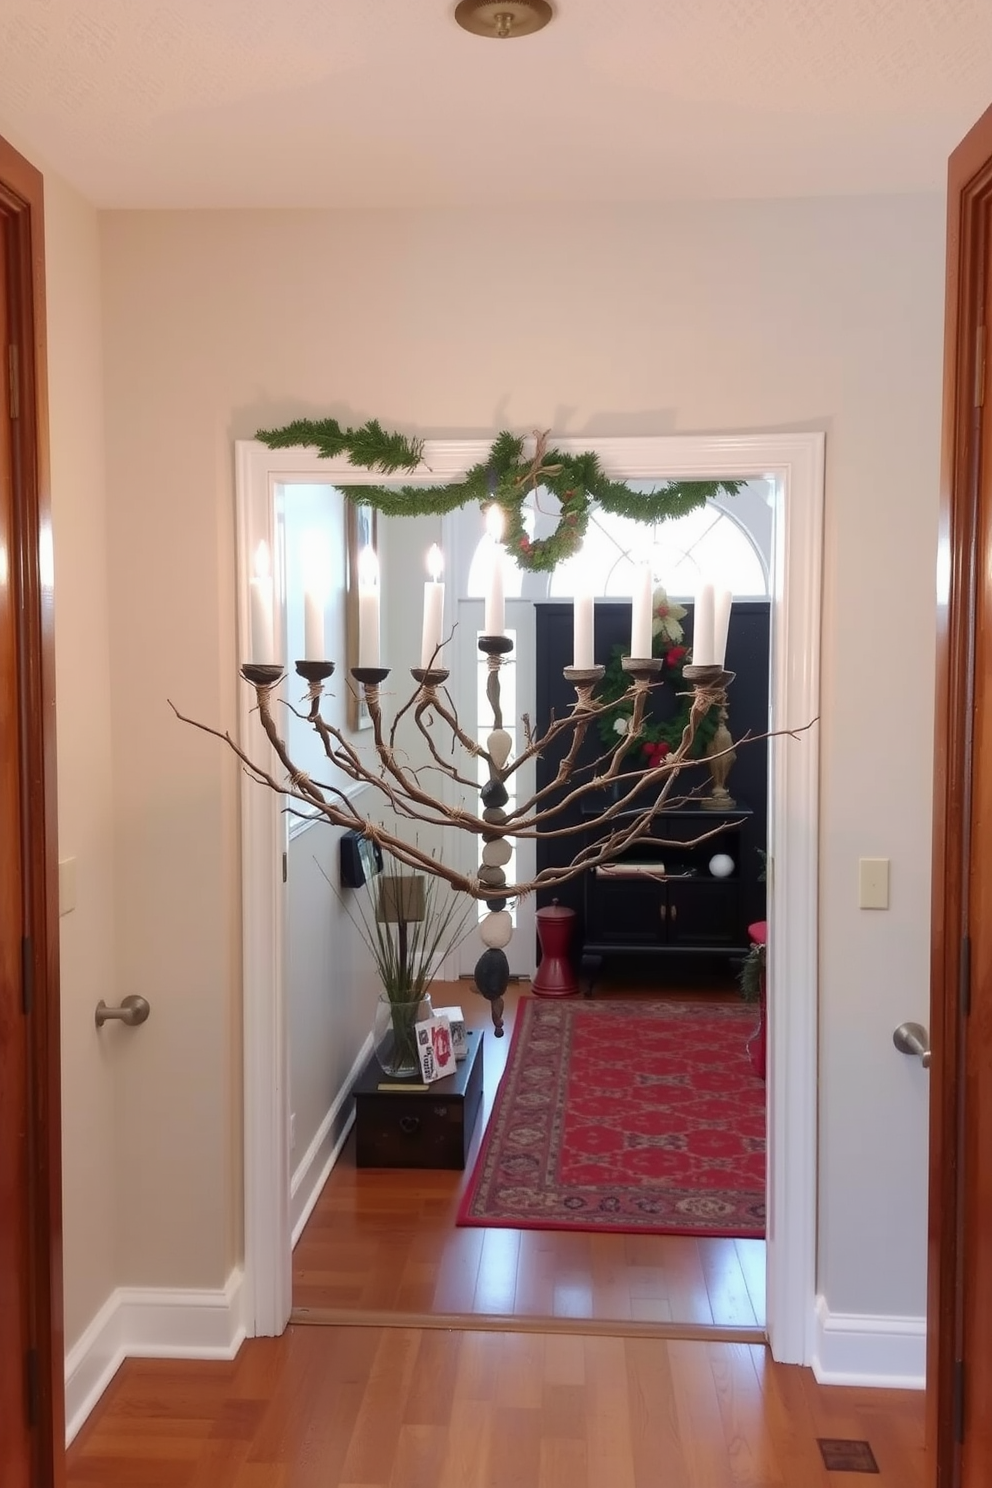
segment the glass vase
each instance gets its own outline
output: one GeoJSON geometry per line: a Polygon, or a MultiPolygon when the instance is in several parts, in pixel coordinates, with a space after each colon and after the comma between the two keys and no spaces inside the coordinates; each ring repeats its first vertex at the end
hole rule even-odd
{"type": "Polygon", "coordinates": [[[380,992],[375,1011],[373,1038],[376,1057],[384,1073],[392,1078],[405,1079],[419,1074],[420,1069],[415,1030],[416,1023],[431,1016],[431,1002],[429,993],[413,1001],[395,1000],[380,992]]]}

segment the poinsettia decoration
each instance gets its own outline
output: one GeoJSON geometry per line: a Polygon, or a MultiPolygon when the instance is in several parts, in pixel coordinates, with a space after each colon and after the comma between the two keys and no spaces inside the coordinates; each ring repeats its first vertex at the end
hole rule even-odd
{"type": "MultiPolygon", "coordinates": [[[[657,682],[670,684],[679,696],[679,707],[675,715],[662,722],[648,716],[641,725],[640,764],[651,768],[661,762],[680,742],[690,714],[691,690],[683,677],[683,669],[691,660],[691,653],[685,642],[682,621],[688,612],[683,606],[671,600],[661,585],[653,590],[652,654],[663,662],[657,682]]],[[[633,710],[631,702],[620,702],[629,687],[629,676],[622,670],[621,659],[628,652],[618,644],[613,649],[596,700],[603,704],[616,703],[599,716],[598,727],[602,742],[610,749],[629,730],[633,710]]],[[[691,757],[701,757],[716,728],[715,709],[697,725],[691,757]]]]}

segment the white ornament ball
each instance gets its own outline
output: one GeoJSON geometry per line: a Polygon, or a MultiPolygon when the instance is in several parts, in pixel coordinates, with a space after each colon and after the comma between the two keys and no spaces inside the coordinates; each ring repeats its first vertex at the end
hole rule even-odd
{"type": "Polygon", "coordinates": [[[710,860],[708,865],[711,875],[718,878],[724,878],[730,876],[733,872],[735,867],[734,860],[727,854],[716,854],[710,860]]]}
{"type": "Polygon", "coordinates": [[[490,912],[482,921],[480,927],[480,936],[487,948],[500,949],[506,946],[512,938],[513,929],[512,918],[508,910],[490,912]]]}

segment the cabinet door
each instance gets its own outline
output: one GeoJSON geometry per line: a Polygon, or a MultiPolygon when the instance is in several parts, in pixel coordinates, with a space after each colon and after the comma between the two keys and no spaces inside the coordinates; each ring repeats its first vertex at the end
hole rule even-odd
{"type": "Polygon", "coordinates": [[[714,879],[695,878],[683,880],[667,880],[667,943],[672,946],[725,947],[745,944],[740,909],[740,885],[736,879],[714,879]]]}
{"type": "Polygon", "coordinates": [[[667,920],[665,881],[598,877],[594,872],[586,874],[586,915],[585,938],[586,942],[633,946],[650,946],[664,940],[667,920]]]}

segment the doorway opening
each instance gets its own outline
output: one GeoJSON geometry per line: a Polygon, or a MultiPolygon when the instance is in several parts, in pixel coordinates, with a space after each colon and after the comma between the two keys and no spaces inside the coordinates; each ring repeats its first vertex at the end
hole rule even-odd
{"type": "MultiPolygon", "coordinates": [[[[795,740],[785,731],[812,723],[818,708],[819,602],[823,468],[823,435],[802,435],[595,441],[602,466],[623,479],[768,479],[774,494],[774,536],[771,576],[771,717],[776,736],[771,742],[772,834],[769,845],[771,903],[769,1055],[768,1266],[767,1329],[774,1357],[789,1362],[810,1362],[814,1316],[817,818],[817,745],[815,728],[795,740]]],[[[249,1332],[280,1332],[291,1312],[291,1272],[286,1012],[282,990],[284,903],[278,876],[283,828],[277,798],[247,782],[243,792],[243,869],[245,914],[246,1284],[249,1302],[249,1332]]],[[[253,443],[238,445],[239,633],[247,638],[249,557],[263,539],[276,551],[275,489],[281,484],[312,481],[361,485],[361,473],[318,460],[306,451],[274,452],[253,443]]],[[[431,480],[456,479],[487,453],[479,442],[428,444],[424,454],[431,480]]],[[[241,742],[255,756],[260,743],[245,695],[241,742]]],[[[559,441],[578,452],[579,441],[559,441]]]]}
{"type": "MultiPolygon", "coordinates": [[[[596,661],[612,663],[631,631],[631,601],[640,553],[652,554],[653,602],[665,609],[654,647],[659,657],[692,638],[694,594],[710,575],[734,593],[727,664],[735,674],[732,710],[740,738],[729,817],[688,802],[671,827],[707,841],[690,851],[702,866],[680,879],[665,852],[669,878],[636,880],[587,875],[511,901],[506,1042],[494,1041],[486,1006],[473,989],[486,910],[479,902],[453,960],[461,981],[432,983],[435,1006],[458,1005],[483,1052],[482,1105],[461,1171],[362,1169],[363,1160],[392,1165],[372,1149],[384,1128],[366,1100],[355,1137],[345,1144],[293,1252],[293,1319],[341,1325],[369,1316],[447,1325],[530,1326],[541,1317],[553,1328],[589,1324],[684,1335],[715,1328],[750,1343],[765,1336],[764,1160],[763,1009],[743,1007],[740,974],[751,924],[764,930],[769,656],[769,601],[774,493],[766,481],[751,481],[731,496],[655,526],[595,511],[581,553],[548,573],[511,566],[504,579],[508,651],[500,670],[502,725],[520,754],[526,718],[540,731],[570,711],[574,594],[594,596],[596,661]],[[701,1066],[672,1068],[679,1093],[698,1081],[697,1120],[658,1067],[607,1066],[629,1096],[645,1082],[653,1097],[635,1112],[614,1085],[592,1133],[571,1102],[536,1122],[526,1055],[518,1044],[507,1076],[507,1047],[526,1015],[541,1016],[525,997],[537,966],[537,910],[554,904],[571,916],[570,963],[583,992],[613,1011],[610,1027],[625,1040],[636,1016],[647,1030],[663,1013],[673,1018],[663,1043],[695,1022],[707,1029],[701,1066]],[[623,1140],[573,1191],[566,1175],[572,1144],[608,1142],[603,1122],[623,1140]],[[459,1211],[481,1165],[492,1222],[459,1227],[459,1211]],[[709,835],[720,826],[735,862],[731,876],[717,881],[705,868],[718,849],[709,835]],[[638,1217],[660,1201],[674,1233],[637,1229],[638,1217]],[[733,1174],[722,1156],[701,1158],[718,1141],[740,1149],[733,1174]],[[536,1207],[550,1200],[563,1224],[533,1222],[536,1207]],[[575,1210],[601,1206],[594,1228],[580,1224],[575,1210]],[[518,1092],[496,1104],[495,1093],[504,1080],[518,1092]],[[504,1147],[493,1168],[491,1142],[504,1147]],[[656,1190],[651,1173],[668,1175],[656,1190]]],[[[475,507],[451,513],[441,534],[446,592],[458,618],[444,657],[459,723],[483,746],[492,722],[486,655],[477,649],[495,546],[475,507]]],[[[576,840],[520,838],[504,871],[514,884],[572,857],[576,840]]],[[[508,778],[506,810],[553,786],[565,738],[508,778]]],[[[609,713],[585,737],[566,795],[616,742],[609,713]]],[[[556,498],[541,489],[531,497],[529,536],[542,536],[558,515],[556,498]]],[[[653,698],[658,710],[677,711],[689,684],[669,670],[653,698]]],[[[595,838],[601,803],[584,816],[576,805],[554,820],[595,838]]],[[[467,835],[459,841],[466,874],[482,867],[482,841],[467,835]]],[[[291,1013],[291,1071],[299,1069],[299,1017],[291,1013]]],[[[579,1004],[565,1026],[583,1029],[597,1012],[579,1004]]],[[[686,788],[704,793],[707,768],[696,765],[686,788]]],[[[462,809],[480,811],[476,789],[461,791],[462,809]]],[[[478,786],[489,776],[480,756],[478,786]]],[[[297,895],[290,875],[290,919],[297,895]]]]}

